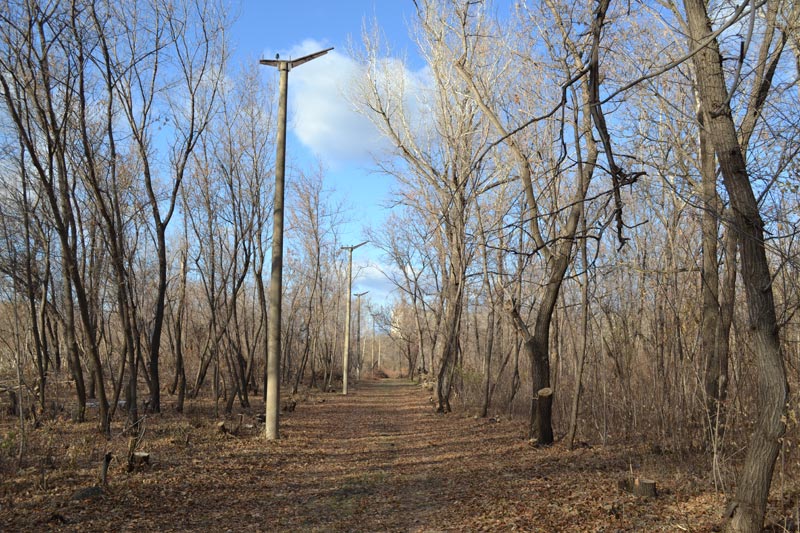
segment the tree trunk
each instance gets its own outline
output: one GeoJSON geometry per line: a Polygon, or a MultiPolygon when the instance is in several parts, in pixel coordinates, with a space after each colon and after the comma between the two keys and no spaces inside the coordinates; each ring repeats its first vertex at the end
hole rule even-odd
{"type": "MultiPolygon", "coordinates": [[[[568,434],[567,439],[567,444],[570,449],[574,449],[574,441],[577,428],[577,424],[582,390],[582,379],[584,368],[588,342],[589,302],[589,281],[588,264],[587,243],[585,238],[581,245],[581,258],[583,271],[581,289],[581,347],[577,355],[578,359],[577,362],[575,392],[572,401],[568,434]]],[[[582,230],[585,235],[587,230],[585,218],[582,217],[582,230]]]]}
{"type": "MultiPolygon", "coordinates": [[[[184,404],[186,392],[186,374],[183,349],[184,347],[183,335],[184,325],[184,314],[186,298],[187,268],[187,253],[184,249],[181,254],[181,269],[179,289],[179,295],[177,304],[178,308],[175,314],[174,323],[175,349],[176,362],[175,377],[172,389],[173,394],[177,389],[178,396],[176,406],[176,411],[182,413],[184,409],[184,404]]],[[[184,224],[184,232],[186,227],[184,224]]],[[[186,234],[184,236],[186,240],[186,234]]]]}
{"type": "MultiPolygon", "coordinates": [[[[154,211],[154,222],[156,227],[157,239],[158,273],[158,285],[153,320],[152,332],[149,345],[149,362],[148,367],[150,379],[150,391],[149,412],[161,412],[160,395],[160,376],[159,372],[161,339],[163,327],[167,284],[167,268],[166,239],[165,234],[168,220],[162,221],[156,208],[154,211]]],[[[172,203],[174,204],[174,197],[172,203]]]]}
{"type": "Polygon", "coordinates": [[[706,396],[706,414],[709,425],[708,442],[716,451],[716,444],[722,433],[721,421],[724,420],[723,404],[727,391],[727,357],[721,358],[721,344],[729,342],[727,338],[717,337],[721,331],[721,314],[719,294],[718,231],[719,210],[720,202],[717,194],[716,163],[713,146],[709,138],[709,133],[705,126],[703,109],[698,106],[700,172],[702,183],[701,191],[702,213],[702,261],[701,284],[702,299],[701,324],[701,348],[706,360],[704,383],[706,396]]]}
{"type": "Polygon", "coordinates": [[[494,306],[492,304],[487,317],[487,324],[486,337],[484,349],[483,364],[484,380],[483,387],[481,411],[481,418],[487,417],[490,404],[491,394],[491,368],[492,354],[494,347],[494,306]]]}
{"type": "MultiPolygon", "coordinates": [[[[33,281],[33,257],[31,229],[31,207],[29,203],[27,186],[29,181],[25,174],[24,159],[22,159],[20,171],[22,175],[21,184],[22,188],[23,218],[25,241],[25,286],[31,329],[31,335],[34,342],[35,360],[38,377],[38,396],[40,413],[44,414],[46,406],[46,391],[47,379],[45,345],[43,341],[38,316],[38,311],[36,303],[36,293],[33,281]]],[[[20,153],[24,155],[24,146],[20,145],[20,153]]],[[[43,307],[46,294],[43,290],[43,307]]]]}
{"type": "Polygon", "coordinates": [[[530,360],[533,371],[532,380],[532,396],[535,407],[533,419],[536,440],[538,445],[544,446],[552,444],[554,440],[552,425],[552,391],[550,384],[549,340],[552,311],[546,312],[541,307],[535,326],[533,337],[525,344],[530,360]],[[539,393],[544,390],[550,392],[543,396],[539,393]]]}
{"type": "Polygon", "coordinates": [[[739,532],[761,532],[775,461],[780,448],[780,440],[785,430],[784,418],[788,391],[785,368],[780,347],[771,278],[764,245],[764,224],[761,218],[732,115],[722,67],[722,59],[716,38],[710,39],[712,31],[704,0],[684,0],[684,4],[693,48],[700,42],[709,41],[708,45],[693,57],[699,97],[706,114],[707,128],[721,167],[724,184],[729,195],[734,216],[733,225],[739,237],[742,276],[746,297],[758,376],[757,417],[743,468],[738,481],[736,494],[729,508],[729,530],[739,532]]]}
{"type": "Polygon", "coordinates": [[[459,251],[455,250],[453,252],[450,276],[447,289],[448,293],[444,315],[443,327],[445,328],[438,373],[437,388],[437,412],[446,413],[451,412],[450,399],[452,371],[456,362],[460,327],[461,309],[463,302],[463,273],[459,251]]]}

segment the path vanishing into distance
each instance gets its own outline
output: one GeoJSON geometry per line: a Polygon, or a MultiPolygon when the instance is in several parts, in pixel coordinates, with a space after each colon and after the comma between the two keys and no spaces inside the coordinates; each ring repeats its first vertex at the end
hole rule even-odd
{"type": "MultiPolygon", "coordinates": [[[[534,448],[524,437],[524,426],[503,416],[483,419],[456,413],[441,415],[434,412],[428,391],[402,380],[361,381],[348,395],[316,393],[301,400],[294,411],[282,417],[280,441],[266,442],[260,435],[260,427],[249,422],[250,416],[233,416],[225,425],[233,429],[241,423],[238,434],[221,433],[211,416],[196,410],[185,415],[166,415],[150,420],[144,448],[153,453],[151,467],[131,473],[112,462],[108,487],[101,498],[73,502],[69,497],[76,486],[92,483],[92,470],[76,468],[72,478],[53,476],[47,489],[32,487],[28,496],[5,502],[0,515],[0,530],[113,531],[399,531],[711,531],[722,505],[720,497],[699,488],[696,478],[680,468],[680,458],[648,455],[631,447],[582,447],[571,452],[559,444],[546,449],[534,448]],[[655,499],[640,499],[619,490],[616,483],[633,467],[658,478],[661,495],[655,499]]],[[[119,453],[124,454],[125,443],[118,439],[119,453]]]]}

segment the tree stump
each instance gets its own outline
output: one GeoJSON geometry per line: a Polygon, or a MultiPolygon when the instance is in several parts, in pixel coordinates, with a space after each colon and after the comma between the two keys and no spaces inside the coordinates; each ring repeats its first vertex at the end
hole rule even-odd
{"type": "Polygon", "coordinates": [[[535,414],[536,434],[536,446],[548,446],[554,443],[554,438],[551,421],[552,413],[553,389],[548,386],[537,391],[535,402],[535,409],[531,415],[535,414]]]}
{"type": "Polygon", "coordinates": [[[656,482],[648,479],[626,477],[619,481],[618,485],[621,490],[628,492],[640,497],[654,498],[657,497],[656,482]]]}
{"type": "Polygon", "coordinates": [[[150,465],[150,454],[145,452],[135,452],[129,457],[128,466],[128,472],[132,472],[134,471],[150,465]]]}
{"type": "Polygon", "coordinates": [[[19,416],[19,403],[18,396],[15,390],[8,388],[0,389],[7,393],[9,399],[9,403],[6,409],[6,414],[9,416],[19,416]]]}

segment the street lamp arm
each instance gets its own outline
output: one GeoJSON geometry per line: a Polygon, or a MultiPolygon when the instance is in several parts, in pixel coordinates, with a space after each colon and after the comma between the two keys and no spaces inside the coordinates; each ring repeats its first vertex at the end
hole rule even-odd
{"type": "Polygon", "coordinates": [[[287,64],[289,69],[293,68],[326,54],[334,48],[330,46],[330,48],[311,54],[292,60],[268,59],[260,59],[259,64],[277,67],[282,63],[287,64]]]}
{"type": "Polygon", "coordinates": [[[352,251],[368,243],[370,241],[365,241],[361,243],[353,246],[342,246],[341,249],[346,250],[352,251]]]}
{"type": "Polygon", "coordinates": [[[334,48],[332,47],[312,54],[310,54],[294,60],[290,60],[291,67],[295,67],[326,54],[334,48]]]}

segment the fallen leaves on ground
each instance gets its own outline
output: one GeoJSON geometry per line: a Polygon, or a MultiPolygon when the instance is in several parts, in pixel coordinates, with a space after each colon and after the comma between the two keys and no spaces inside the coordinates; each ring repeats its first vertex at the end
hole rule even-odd
{"type": "Polygon", "coordinates": [[[229,428],[241,423],[237,436],[219,432],[210,414],[194,406],[186,415],[170,414],[149,417],[142,450],[150,452],[152,465],[130,473],[125,470],[126,439],[120,438],[108,443],[81,425],[82,437],[56,424],[36,431],[40,441],[47,435],[51,463],[27,468],[3,480],[0,498],[0,530],[109,531],[578,531],[597,532],[640,531],[717,531],[724,501],[683,458],[666,455],[651,457],[633,447],[581,447],[571,451],[560,445],[538,449],[523,438],[524,428],[515,421],[435,414],[421,388],[400,380],[363,381],[347,396],[320,393],[299,403],[295,411],[282,417],[280,441],[265,441],[252,414],[228,421],[229,428]],[[617,488],[617,482],[635,465],[658,484],[659,498],[640,499],[617,488]],[[100,497],[78,501],[69,499],[76,489],[94,484],[101,456],[110,446],[117,457],[109,472],[109,484],[100,497]]]}

